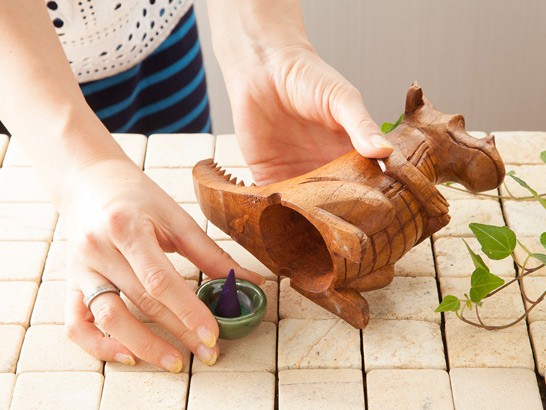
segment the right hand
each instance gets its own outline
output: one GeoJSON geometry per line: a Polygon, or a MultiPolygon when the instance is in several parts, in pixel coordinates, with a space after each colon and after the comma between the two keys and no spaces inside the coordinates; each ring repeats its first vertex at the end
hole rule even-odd
{"type": "Polygon", "coordinates": [[[67,267],[69,273],[66,321],[67,335],[88,353],[101,360],[135,364],[135,356],[172,372],[181,372],[183,356],[176,348],[157,336],[132,315],[120,297],[114,293],[105,293],[92,300],[88,309],[83,302],[83,297],[102,285],[115,285],[150,319],[160,324],[179,340],[205,364],[213,365],[219,353],[216,343],[219,332],[217,323],[209,309],[202,303],[169,261],[164,252],[177,252],[187,258],[212,279],[226,276],[230,269],[235,269],[237,277],[259,284],[263,283],[262,277],[241,267],[206,235],[183,209],[129,160],[111,159],[89,164],[72,178],[70,198],[64,202],[63,211],[68,218],[69,236],[67,267]]]}

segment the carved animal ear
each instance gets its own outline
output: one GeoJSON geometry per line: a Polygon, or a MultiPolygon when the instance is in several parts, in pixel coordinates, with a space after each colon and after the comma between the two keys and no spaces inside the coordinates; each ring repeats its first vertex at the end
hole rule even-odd
{"type": "Polygon", "coordinates": [[[414,82],[408,91],[406,100],[405,113],[407,115],[411,114],[419,108],[425,104],[421,87],[419,86],[417,82],[414,82]]]}

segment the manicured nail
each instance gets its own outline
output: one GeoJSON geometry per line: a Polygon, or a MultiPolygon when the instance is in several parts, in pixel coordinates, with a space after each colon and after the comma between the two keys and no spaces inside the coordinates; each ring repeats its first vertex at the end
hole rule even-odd
{"type": "Polygon", "coordinates": [[[197,349],[197,353],[200,360],[206,365],[210,366],[214,365],[217,359],[217,355],[215,350],[203,345],[199,345],[197,349]]]}
{"type": "Polygon", "coordinates": [[[198,327],[196,331],[197,335],[204,345],[210,348],[214,347],[216,344],[216,337],[214,333],[211,329],[204,325],[199,327],[198,327]]]}
{"type": "Polygon", "coordinates": [[[122,353],[117,353],[114,358],[116,362],[122,363],[123,364],[133,366],[136,364],[135,359],[129,355],[122,353]]]}
{"type": "Polygon", "coordinates": [[[378,134],[374,134],[370,136],[370,140],[372,144],[375,148],[394,148],[394,146],[388,141],[385,138],[378,134]]]}
{"type": "Polygon", "coordinates": [[[179,373],[182,369],[182,360],[174,355],[168,354],[161,359],[160,364],[167,370],[173,373],[179,373]]]}

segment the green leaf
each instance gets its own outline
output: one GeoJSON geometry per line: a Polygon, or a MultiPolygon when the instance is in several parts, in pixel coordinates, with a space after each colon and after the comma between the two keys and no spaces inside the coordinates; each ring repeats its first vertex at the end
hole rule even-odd
{"type": "Polygon", "coordinates": [[[490,270],[483,260],[480,255],[475,254],[473,251],[469,246],[467,242],[463,239],[462,239],[465,244],[466,248],[472,259],[475,268],[481,268],[489,272],[490,270]]]}
{"type": "Polygon", "coordinates": [[[452,295],[448,295],[446,296],[445,296],[440,304],[435,310],[436,313],[443,312],[451,311],[455,312],[459,310],[460,308],[460,300],[456,297],[452,295]]]}
{"type": "Polygon", "coordinates": [[[513,179],[520,185],[526,189],[531,193],[535,200],[537,200],[542,206],[542,207],[546,209],[546,198],[543,198],[523,180],[517,177],[512,172],[511,174],[510,172],[506,174],[511,177],[513,179]]]}
{"type": "Polygon", "coordinates": [[[397,121],[393,124],[393,123],[386,122],[381,125],[381,130],[383,134],[386,134],[390,132],[396,128],[402,121],[404,117],[404,114],[401,114],[397,121]]]}
{"type": "Polygon", "coordinates": [[[542,160],[542,161],[546,163],[546,151],[542,151],[540,155],[540,157],[542,160]]]}
{"type": "Polygon", "coordinates": [[[503,285],[505,281],[499,277],[481,268],[477,268],[472,274],[471,279],[470,299],[477,304],[479,302],[491,292],[496,289],[503,285]]]}
{"type": "Polygon", "coordinates": [[[472,310],[472,302],[471,300],[467,298],[466,303],[465,301],[466,307],[470,310],[472,310]]]}
{"type": "Polygon", "coordinates": [[[472,223],[468,225],[475,235],[482,247],[482,250],[489,259],[500,260],[510,256],[516,246],[516,235],[512,230],[505,226],[501,227],[476,223],[472,223]]]}
{"type": "Polygon", "coordinates": [[[546,256],[545,254],[537,253],[532,253],[531,256],[541,261],[542,263],[546,265],[546,256]]]}
{"type": "Polygon", "coordinates": [[[540,241],[544,248],[546,249],[546,232],[543,232],[540,237],[540,241]]]}

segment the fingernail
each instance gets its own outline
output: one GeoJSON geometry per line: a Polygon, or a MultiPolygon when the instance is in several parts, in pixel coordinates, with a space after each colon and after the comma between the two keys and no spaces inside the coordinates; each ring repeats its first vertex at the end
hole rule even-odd
{"type": "Polygon", "coordinates": [[[174,355],[168,354],[161,359],[160,364],[167,370],[173,373],[179,373],[182,369],[182,360],[174,355]]]}
{"type": "Polygon", "coordinates": [[[388,141],[385,138],[378,134],[374,134],[370,136],[370,140],[372,144],[375,148],[394,148],[394,146],[388,141]]]}
{"type": "Polygon", "coordinates": [[[200,360],[206,365],[210,366],[214,365],[217,359],[217,355],[215,350],[203,345],[199,345],[197,349],[197,353],[200,360]]]}
{"type": "Polygon", "coordinates": [[[199,327],[198,327],[196,331],[197,335],[204,345],[210,348],[214,347],[216,344],[216,337],[213,331],[208,327],[204,325],[199,327]]]}
{"type": "Polygon", "coordinates": [[[117,353],[114,358],[116,362],[122,363],[123,364],[133,366],[136,364],[135,359],[129,355],[122,353],[117,353]]]}

